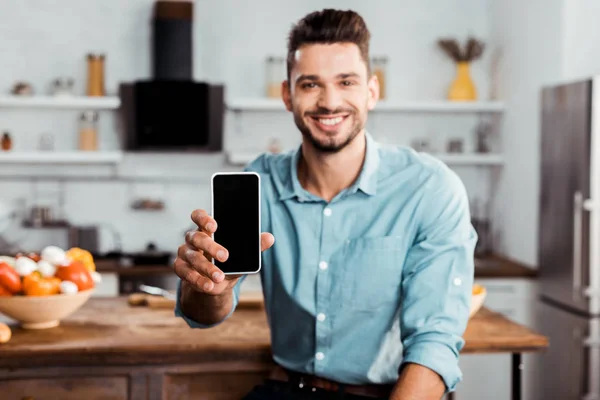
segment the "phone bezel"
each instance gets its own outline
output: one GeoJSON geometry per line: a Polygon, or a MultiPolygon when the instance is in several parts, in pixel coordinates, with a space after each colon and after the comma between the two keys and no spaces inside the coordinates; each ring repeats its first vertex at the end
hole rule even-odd
{"type": "MultiPolygon", "coordinates": [[[[220,175],[253,175],[257,177],[258,181],[258,269],[254,271],[230,272],[222,272],[226,275],[250,275],[259,273],[262,267],[261,237],[261,226],[262,222],[261,217],[261,178],[258,173],[250,171],[243,172],[216,172],[212,174],[211,179],[211,215],[214,219],[214,178],[220,175]]],[[[213,265],[217,265],[214,258],[212,260],[213,265]]],[[[214,239],[214,233],[210,236],[214,239]]]]}

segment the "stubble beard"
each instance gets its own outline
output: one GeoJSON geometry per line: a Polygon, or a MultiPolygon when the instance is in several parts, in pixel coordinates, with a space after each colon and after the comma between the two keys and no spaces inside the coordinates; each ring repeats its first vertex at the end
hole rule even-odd
{"type": "MultiPolygon", "coordinates": [[[[297,127],[305,139],[307,139],[314,149],[320,152],[333,154],[339,152],[350,144],[356,137],[363,130],[364,126],[357,117],[357,111],[343,110],[350,113],[347,118],[352,118],[353,123],[349,133],[345,139],[340,142],[336,142],[334,137],[329,140],[320,140],[312,133],[310,129],[305,123],[301,114],[294,109],[294,120],[297,127]]],[[[334,114],[338,112],[337,110],[334,112],[321,112],[320,115],[334,114]]]]}

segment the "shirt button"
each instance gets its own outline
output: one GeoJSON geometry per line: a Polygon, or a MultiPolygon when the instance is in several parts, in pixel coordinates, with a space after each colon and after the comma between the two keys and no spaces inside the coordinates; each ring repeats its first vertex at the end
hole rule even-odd
{"type": "Polygon", "coordinates": [[[322,270],[326,270],[328,267],[328,266],[327,262],[323,261],[322,260],[319,264],[319,268],[322,270]]]}
{"type": "Polygon", "coordinates": [[[330,216],[332,215],[332,210],[329,208],[325,208],[323,212],[325,216],[329,217],[330,216]]]}
{"type": "Polygon", "coordinates": [[[322,313],[319,313],[317,316],[318,321],[322,322],[323,321],[326,319],[326,315],[322,313]]]}
{"type": "Polygon", "coordinates": [[[459,286],[462,284],[462,280],[461,279],[457,277],[456,279],[455,277],[453,281],[454,285],[459,286]]]}
{"type": "Polygon", "coordinates": [[[321,352],[317,352],[315,356],[316,359],[320,361],[321,360],[323,360],[325,356],[324,353],[321,352]]]}

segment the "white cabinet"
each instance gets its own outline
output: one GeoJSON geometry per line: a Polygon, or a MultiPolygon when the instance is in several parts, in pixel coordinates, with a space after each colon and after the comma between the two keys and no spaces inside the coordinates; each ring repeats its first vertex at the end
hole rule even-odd
{"type": "MultiPolygon", "coordinates": [[[[498,354],[462,354],[460,360],[460,364],[463,374],[463,380],[459,385],[454,397],[457,400],[483,399],[490,400],[507,400],[511,398],[511,355],[506,353],[498,354]]],[[[532,279],[501,279],[476,279],[476,282],[485,286],[488,292],[484,306],[505,316],[515,322],[535,329],[535,305],[537,297],[537,288],[536,281],[532,279]]],[[[524,354],[523,389],[523,400],[533,398],[530,394],[532,390],[533,378],[532,363],[530,356],[524,354]]]]}
{"type": "Polygon", "coordinates": [[[114,273],[101,273],[101,282],[95,286],[93,297],[114,297],[119,295],[119,278],[118,274],[114,273]]]}

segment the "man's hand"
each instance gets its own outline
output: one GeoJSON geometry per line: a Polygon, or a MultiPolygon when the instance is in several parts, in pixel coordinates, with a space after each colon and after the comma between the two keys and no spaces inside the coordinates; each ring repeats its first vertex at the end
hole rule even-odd
{"type": "Polygon", "coordinates": [[[392,392],[389,400],[440,400],[444,394],[445,390],[445,386],[440,376],[430,369],[414,363],[407,363],[402,369],[399,379],[392,392]]]}
{"type": "MultiPolygon", "coordinates": [[[[178,255],[173,265],[176,274],[193,289],[199,292],[214,295],[219,295],[234,287],[240,276],[238,275],[225,276],[223,272],[211,262],[213,258],[223,262],[228,259],[228,251],[212,239],[212,235],[217,229],[217,222],[203,210],[195,210],[191,217],[198,227],[198,231],[191,231],[186,234],[185,243],[178,248],[178,255]]],[[[261,233],[261,252],[273,246],[274,240],[273,235],[269,233],[261,233]]]]}

